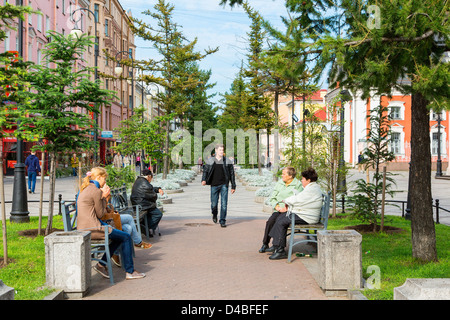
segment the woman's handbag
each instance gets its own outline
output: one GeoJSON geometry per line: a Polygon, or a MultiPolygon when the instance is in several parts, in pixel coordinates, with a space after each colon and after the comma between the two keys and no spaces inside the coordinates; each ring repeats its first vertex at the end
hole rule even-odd
{"type": "Polygon", "coordinates": [[[116,212],[111,204],[108,204],[106,210],[107,208],[107,213],[100,219],[112,227],[119,230],[122,230],[122,225],[120,215],[118,212],[116,212]]]}

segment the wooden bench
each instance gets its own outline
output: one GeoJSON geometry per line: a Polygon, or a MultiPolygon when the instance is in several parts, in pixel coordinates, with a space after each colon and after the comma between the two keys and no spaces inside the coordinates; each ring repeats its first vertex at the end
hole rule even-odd
{"type": "MultiPolygon", "coordinates": [[[[107,258],[106,265],[108,269],[110,284],[113,285],[114,283],[111,259],[109,247],[110,240],[109,239],[109,228],[113,228],[106,224],[105,229],[105,240],[91,240],[91,260],[97,261],[101,263],[104,263],[100,255],[106,254],[107,258]]],[[[69,232],[77,230],[76,226],[77,218],[77,210],[75,201],[71,202],[62,201],[61,206],[62,216],[64,228],[64,231],[69,232]]]]}
{"type": "MultiPolygon", "coordinates": [[[[110,202],[113,206],[115,210],[121,214],[127,213],[132,215],[135,221],[138,232],[141,233],[141,228],[140,224],[142,219],[145,227],[145,233],[148,240],[150,239],[148,224],[147,220],[144,215],[141,215],[141,211],[142,207],[139,205],[132,205],[128,198],[126,187],[125,183],[122,187],[111,190],[111,198],[110,202]]],[[[157,228],[153,230],[153,234],[159,233],[157,234],[161,236],[158,225],[157,228]]]]}
{"type": "MultiPolygon", "coordinates": [[[[291,224],[286,235],[290,235],[288,253],[288,262],[291,262],[293,247],[300,243],[304,243],[308,242],[317,243],[317,230],[325,230],[327,229],[329,213],[331,195],[331,191],[326,194],[322,194],[322,206],[320,214],[320,219],[318,223],[314,224],[295,224],[295,214],[291,214],[291,224]],[[309,238],[295,241],[295,235],[297,234],[305,235],[309,238]],[[309,231],[314,231],[314,234],[310,234],[309,231]]],[[[291,213],[289,207],[288,213],[291,213]]]]}

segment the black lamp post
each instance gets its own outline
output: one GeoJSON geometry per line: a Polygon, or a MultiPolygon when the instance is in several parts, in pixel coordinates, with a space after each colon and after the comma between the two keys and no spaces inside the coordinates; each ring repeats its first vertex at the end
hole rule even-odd
{"type": "Polygon", "coordinates": [[[340,154],[338,166],[338,192],[345,193],[346,191],[346,179],[344,171],[345,164],[344,157],[344,132],[345,112],[345,108],[344,106],[345,102],[350,100],[350,94],[348,90],[340,91],[341,98],[340,121],[340,154]]]}
{"type": "MultiPolygon", "coordinates": [[[[98,16],[88,8],[81,7],[71,12],[71,20],[75,21],[74,29],[69,33],[77,37],[81,37],[82,31],[82,30],[78,28],[77,22],[73,18],[74,13],[80,10],[84,10],[90,13],[94,16],[94,21],[95,43],[95,49],[94,53],[95,61],[95,80],[96,82],[99,78],[98,73],[98,67],[99,47],[99,43],[97,34],[97,30],[98,16]]],[[[94,138],[95,144],[97,147],[98,141],[98,129],[94,130],[94,138]]],[[[97,113],[94,113],[94,121],[97,126],[98,126],[98,117],[97,113]]],[[[97,162],[98,156],[96,151],[94,154],[94,161],[97,162]]]]}
{"type": "MultiPolygon", "coordinates": [[[[28,207],[28,203],[26,189],[25,168],[23,150],[23,139],[17,139],[16,144],[16,163],[14,167],[14,179],[12,203],[12,208],[10,214],[10,221],[17,223],[25,223],[30,221],[28,207]]],[[[19,41],[18,42],[18,48],[19,56],[23,58],[23,23],[22,19],[19,19],[18,34],[19,41]]],[[[19,6],[23,6],[23,1],[19,0],[19,6]]]]}

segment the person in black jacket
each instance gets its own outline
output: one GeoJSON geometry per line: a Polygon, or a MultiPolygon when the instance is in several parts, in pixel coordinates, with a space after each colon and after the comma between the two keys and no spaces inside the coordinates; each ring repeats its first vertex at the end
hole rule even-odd
{"type": "Polygon", "coordinates": [[[214,223],[217,223],[218,207],[219,194],[221,199],[220,223],[221,227],[226,227],[227,206],[228,198],[228,189],[230,181],[231,183],[231,194],[235,193],[236,187],[234,169],[233,163],[234,162],[224,156],[224,144],[220,144],[215,146],[215,156],[207,159],[203,168],[202,183],[203,186],[207,185],[211,185],[211,194],[210,192],[211,202],[212,218],[214,223]]]}
{"type": "Polygon", "coordinates": [[[153,177],[153,173],[147,169],[143,169],[143,175],[137,178],[133,185],[131,194],[130,199],[133,205],[141,205],[141,212],[147,221],[149,229],[154,230],[156,229],[163,215],[161,211],[157,208],[156,203],[157,197],[157,193],[163,195],[164,193],[162,189],[158,187],[153,187],[151,183],[153,177]]]}

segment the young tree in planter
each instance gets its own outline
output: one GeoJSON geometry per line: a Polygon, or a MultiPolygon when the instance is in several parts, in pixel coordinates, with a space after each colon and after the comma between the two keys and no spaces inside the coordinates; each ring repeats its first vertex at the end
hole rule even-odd
{"type": "MultiPolygon", "coordinates": [[[[390,118],[388,114],[388,107],[380,105],[373,109],[368,117],[370,122],[370,127],[367,133],[367,147],[363,153],[364,160],[363,165],[366,170],[369,167],[374,169],[374,173],[372,178],[372,182],[367,182],[363,179],[356,180],[356,187],[353,191],[354,195],[350,197],[350,201],[353,205],[353,214],[360,220],[369,222],[373,227],[373,231],[376,232],[381,204],[380,199],[383,189],[383,174],[381,171],[381,165],[394,160],[396,155],[390,150],[391,135],[390,126],[390,118]]],[[[392,184],[396,184],[392,173],[386,172],[386,178],[387,182],[385,186],[386,193],[393,196],[395,191],[391,190],[392,184]]]]}
{"type": "Polygon", "coordinates": [[[168,115],[157,117],[151,121],[143,121],[143,115],[146,110],[142,105],[134,110],[134,114],[128,119],[121,121],[121,125],[118,129],[120,140],[121,138],[121,143],[113,149],[122,153],[120,154],[128,155],[143,151],[152,158],[160,159],[165,155],[162,151],[164,143],[165,132],[160,128],[161,124],[165,123],[173,117],[173,115],[168,115]]]}
{"type": "MultiPolygon", "coordinates": [[[[6,135],[3,130],[15,127],[16,123],[21,111],[28,101],[29,97],[24,76],[26,75],[28,68],[32,63],[30,62],[23,62],[21,57],[16,56],[16,54],[9,52],[4,52],[0,54],[0,139],[6,135]]],[[[11,26],[9,20],[19,19],[24,20],[24,13],[34,13],[30,7],[16,6],[5,3],[5,5],[0,7],[0,41],[6,40],[6,30],[17,30],[11,26]]],[[[6,220],[5,197],[4,191],[3,168],[3,152],[0,152],[0,198],[2,217],[3,258],[4,262],[5,267],[8,260],[6,220]]],[[[14,134],[18,133],[17,129],[14,134]]]]}
{"type": "Polygon", "coordinates": [[[97,126],[89,116],[89,112],[98,113],[98,106],[102,104],[108,104],[113,92],[100,88],[100,82],[90,80],[94,68],[87,67],[80,69],[76,69],[77,62],[83,61],[83,55],[88,46],[94,45],[90,37],[83,35],[79,38],[71,35],[66,36],[50,30],[52,41],[46,45],[44,52],[44,64],[36,65],[34,70],[29,73],[29,80],[31,84],[32,102],[27,110],[30,116],[22,118],[20,122],[20,127],[29,130],[28,138],[42,138],[48,140],[47,144],[34,147],[48,152],[50,157],[50,191],[48,221],[45,232],[47,235],[52,229],[54,192],[55,188],[55,156],[60,152],[73,152],[79,150],[91,150],[96,147],[93,137],[93,130],[97,130],[97,126]],[[55,64],[54,69],[45,66],[55,64]]]}

